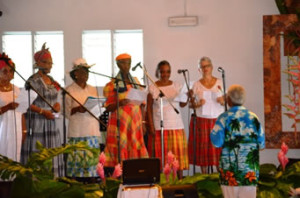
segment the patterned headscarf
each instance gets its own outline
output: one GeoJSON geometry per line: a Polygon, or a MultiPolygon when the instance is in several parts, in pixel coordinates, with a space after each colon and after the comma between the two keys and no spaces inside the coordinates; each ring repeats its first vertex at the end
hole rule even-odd
{"type": "Polygon", "coordinates": [[[35,62],[37,62],[44,59],[51,58],[52,58],[51,55],[50,50],[49,52],[49,48],[46,48],[46,43],[44,43],[41,50],[35,53],[34,56],[35,62]]]}

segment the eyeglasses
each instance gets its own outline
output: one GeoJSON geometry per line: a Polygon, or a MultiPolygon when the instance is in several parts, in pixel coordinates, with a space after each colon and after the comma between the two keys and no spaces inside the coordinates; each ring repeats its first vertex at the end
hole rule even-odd
{"type": "Polygon", "coordinates": [[[209,65],[203,65],[199,67],[202,69],[208,68],[212,66],[211,64],[207,64],[209,65]]]}

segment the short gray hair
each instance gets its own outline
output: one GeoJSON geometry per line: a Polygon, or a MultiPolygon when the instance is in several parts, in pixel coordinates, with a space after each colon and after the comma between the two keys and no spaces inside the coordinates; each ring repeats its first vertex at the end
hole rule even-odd
{"type": "Polygon", "coordinates": [[[202,61],[207,61],[211,63],[212,65],[212,62],[210,58],[206,56],[203,56],[199,61],[199,65],[200,65],[202,61]]]}
{"type": "Polygon", "coordinates": [[[246,93],[244,88],[240,85],[234,84],[236,85],[231,85],[228,90],[228,93],[227,94],[231,101],[234,105],[243,105],[245,101],[246,93]]]}

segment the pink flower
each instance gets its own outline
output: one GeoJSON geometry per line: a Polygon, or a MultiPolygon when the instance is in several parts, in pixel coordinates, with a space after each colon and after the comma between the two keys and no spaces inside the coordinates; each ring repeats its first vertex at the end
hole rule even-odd
{"type": "Polygon", "coordinates": [[[102,164],[100,163],[98,163],[96,169],[96,171],[100,178],[103,180],[105,179],[104,170],[104,168],[102,164]]]}
{"type": "Polygon", "coordinates": [[[175,158],[172,164],[173,168],[173,179],[175,179],[177,174],[177,172],[179,168],[179,161],[175,158]]]}
{"type": "Polygon", "coordinates": [[[122,174],[122,169],[120,164],[117,164],[115,167],[112,177],[112,178],[116,178],[115,179],[121,176],[122,174]]]}
{"type": "Polygon", "coordinates": [[[171,172],[171,169],[169,164],[167,163],[166,163],[164,168],[163,171],[163,172],[165,175],[167,182],[169,182],[169,176],[171,172]]]}
{"type": "Polygon", "coordinates": [[[282,167],[283,171],[285,170],[286,164],[287,164],[289,160],[288,159],[285,155],[285,154],[282,150],[280,151],[279,151],[278,155],[278,159],[282,167]]]}
{"type": "Polygon", "coordinates": [[[167,155],[167,162],[170,166],[173,162],[175,157],[174,155],[170,150],[167,155]]]}
{"type": "Polygon", "coordinates": [[[288,147],[285,143],[286,142],[282,142],[281,148],[281,152],[282,150],[285,155],[286,155],[288,151],[289,148],[288,147]]]}
{"type": "Polygon", "coordinates": [[[99,154],[99,164],[100,162],[103,166],[104,165],[106,160],[106,156],[105,156],[104,152],[101,152],[100,156],[99,154]]]}

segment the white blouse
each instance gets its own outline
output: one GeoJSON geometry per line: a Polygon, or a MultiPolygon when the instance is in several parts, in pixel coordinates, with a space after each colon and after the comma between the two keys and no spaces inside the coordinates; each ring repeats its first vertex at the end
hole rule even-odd
{"type": "MultiPolygon", "coordinates": [[[[20,161],[21,143],[22,138],[21,117],[22,113],[17,111],[17,109],[15,110],[10,110],[0,115],[0,154],[6,156],[11,159],[15,161],[20,161]]],[[[14,101],[18,96],[20,92],[19,88],[15,86],[13,91],[5,92],[0,92],[0,107],[2,107],[14,101]]]]}
{"type": "MultiPolygon", "coordinates": [[[[70,97],[66,94],[66,115],[69,119],[68,132],[68,137],[81,137],[96,136],[100,136],[100,133],[99,124],[97,120],[87,112],[83,113],[78,112],[70,116],[72,108],[77,107],[80,105],[70,97]]],[[[74,82],[65,89],[77,100],[82,104],[84,104],[84,103],[89,96],[97,97],[97,91],[95,87],[88,85],[83,89],[78,85],[74,82]]]]}
{"type": "Polygon", "coordinates": [[[196,111],[197,117],[208,118],[217,118],[220,114],[224,112],[224,106],[222,106],[219,102],[218,104],[215,97],[219,97],[223,95],[222,88],[222,84],[220,79],[217,79],[217,80],[213,87],[209,89],[202,85],[202,84],[199,80],[194,83],[192,88],[197,102],[199,102],[200,98],[205,100],[205,104],[203,106],[196,108],[196,111]]]}
{"type": "MultiPolygon", "coordinates": [[[[174,82],[171,85],[159,87],[161,89],[165,96],[162,98],[163,102],[162,101],[163,107],[163,125],[164,129],[168,130],[180,129],[184,129],[184,127],[182,119],[180,112],[179,102],[176,98],[181,94],[181,90],[183,86],[184,85],[174,82]],[[172,104],[179,112],[179,114],[177,114],[173,108],[169,103],[166,98],[166,97],[170,100],[172,104]]],[[[155,129],[156,130],[160,130],[161,128],[160,124],[161,118],[161,100],[159,96],[159,91],[152,83],[149,87],[149,91],[151,94],[153,98],[153,118],[155,129]]]]}

